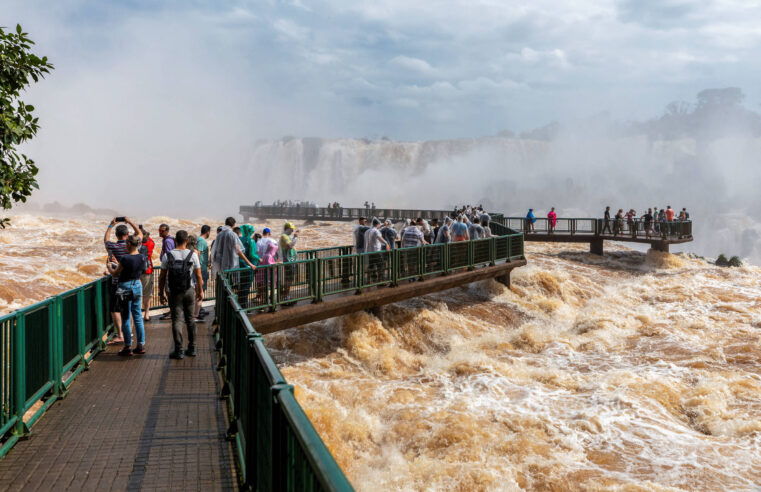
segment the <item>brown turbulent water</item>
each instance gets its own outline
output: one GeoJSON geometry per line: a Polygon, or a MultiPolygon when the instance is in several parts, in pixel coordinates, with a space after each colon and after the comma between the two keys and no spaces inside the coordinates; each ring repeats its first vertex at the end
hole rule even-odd
{"type": "MultiPolygon", "coordinates": [[[[761,478],[761,268],[722,269],[690,256],[635,252],[610,245],[604,258],[593,257],[578,245],[528,245],[529,266],[514,271],[511,290],[491,280],[385,307],[383,322],[364,312],[267,336],[266,341],[315,426],[358,490],[758,490],[761,478]]],[[[107,219],[93,217],[70,219],[18,216],[11,230],[0,232],[0,313],[97,277],[104,259],[100,239],[107,219]]],[[[304,247],[310,248],[349,242],[349,224],[319,224],[304,227],[304,247]]],[[[153,232],[161,221],[193,230],[202,222],[156,217],[145,220],[153,232]]]]}

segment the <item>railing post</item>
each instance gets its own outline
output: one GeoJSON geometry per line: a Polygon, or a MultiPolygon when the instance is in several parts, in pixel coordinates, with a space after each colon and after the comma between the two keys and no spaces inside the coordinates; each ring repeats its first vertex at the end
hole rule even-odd
{"type": "Polygon", "coordinates": [[[283,391],[289,391],[293,394],[293,386],[288,384],[280,384],[271,385],[272,402],[271,407],[272,411],[270,420],[271,424],[271,436],[272,490],[289,490],[288,483],[288,447],[286,430],[288,425],[279,402],[278,394],[283,391]]]}
{"type": "Polygon", "coordinates": [[[280,275],[280,265],[276,264],[276,265],[270,268],[268,281],[267,283],[269,291],[266,296],[269,301],[269,307],[270,311],[275,311],[276,307],[276,284],[280,275]]]}
{"type": "Polygon", "coordinates": [[[96,285],[95,293],[96,299],[96,318],[98,338],[98,350],[101,351],[106,348],[106,342],[102,339],[106,332],[106,329],[103,310],[103,286],[105,282],[104,280],[100,280],[96,285]]]}
{"type": "Polygon", "coordinates": [[[21,437],[26,435],[30,432],[22,420],[25,412],[26,394],[26,380],[25,333],[26,329],[25,324],[25,314],[17,315],[14,333],[13,382],[15,391],[13,396],[14,402],[14,413],[17,418],[14,428],[13,433],[17,436],[21,437]]]}
{"type": "Polygon", "coordinates": [[[313,302],[317,303],[322,301],[322,268],[323,260],[316,257],[312,263],[314,284],[314,298],[313,302]]]}
{"type": "Polygon", "coordinates": [[[364,260],[365,258],[364,254],[356,255],[355,276],[357,285],[357,289],[356,294],[361,294],[363,286],[365,282],[364,277],[364,260]]]}
{"type": "Polygon", "coordinates": [[[474,269],[474,244],[472,240],[468,240],[470,241],[467,241],[467,263],[469,271],[474,269]]]}
{"type": "Polygon", "coordinates": [[[416,253],[418,265],[418,276],[420,281],[424,280],[425,265],[425,261],[424,246],[419,246],[416,253]]]}
{"type": "Polygon", "coordinates": [[[391,250],[392,277],[392,286],[398,286],[399,270],[399,250],[395,248],[395,249],[391,250]]]}
{"type": "Polygon", "coordinates": [[[490,237],[489,240],[490,265],[492,266],[496,265],[496,238],[494,237],[490,237]]]}
{"type": "Polygon", "coordinates": [[[78,351],[83,365],[87,368],[89,363],[85,354],[86,341],[85,326],[85,315],[84,291],[82,288],[77,294],[77,317],[78,339],[78,351]]]}
{"type": "Polygon", "coordinates": [[[62,298],[55,295],[48,311],[48,333],[49,343],[48,347],[49,357],[49,377],[53,385],[51,390],[54,395],[58,396],[65,393],[65,387],[62,387],[63,345],[63,333],[62,298]]]}

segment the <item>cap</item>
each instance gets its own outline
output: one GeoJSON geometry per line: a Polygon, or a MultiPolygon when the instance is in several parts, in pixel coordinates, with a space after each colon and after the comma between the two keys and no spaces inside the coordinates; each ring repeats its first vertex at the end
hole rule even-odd
{"type": "Polygon", "coordinates": [[[284,229],[295,229],[295,227],[292,222],[286,222],[284,225],[284,229]]]}
{"type": "Polygon", "coordinates": [[[264,228],[263,230],[263,234],[270,234],[271,232],[270,228],[264,228]]]}

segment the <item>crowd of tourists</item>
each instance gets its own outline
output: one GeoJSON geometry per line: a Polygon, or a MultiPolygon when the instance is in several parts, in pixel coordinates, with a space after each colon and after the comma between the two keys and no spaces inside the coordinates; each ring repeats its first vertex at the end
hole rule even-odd
{"type": "MultiPolygon", "coordinates": [[[[629,209],[625,214],[623,209],[619,209],[615,215],[611,218],[611,207],[607,205],[600,221],[601,226],[600,233],[616,236],[629,233],[635,237],[640,230],[648,237],[657,234],[668,232],[668,223],[690,221],[690,215],[685,207],[678,213],[669,205],[665,208],[652,207],[638,216],[634,209],[629,209]]],[[[532,208],[530,208],[524,220],[524,230],[527,234],[536,232],[536,225],[537,219],[532,208]]],[[[558,217],[553,206],[547,214],[547,232],[551,234],[556,231],[558,217]]]]}
{"type": "MultiPolygon", "coordinates": [[[[161,268],[157,287],[160,301],[170,309],[161,319],[171,319],[174,348],[169,357],[175,359],[196,355],[196,323],[203,323],[207,314],[202,305],[210,274],[246,266],[253,271],[260,265],[295,261],[298,232],[290,221],[285,224],[279,241],[274,241],[270,228],[265,228],[261,234],[254,234],[254,227],[248,224],[237,227],[234,217],[228,217],[223,225],[218,227],[216,237],[209,246],[211,227],[204,224],[197,235],[182,229],[172,235],[169,224],[161,224],[157,230],[162,243],[159,257],[161,268]],[[183,351],[183,327],[187,333],[187,343],[183,351]]],[[[124,345],[118,354],[122,356],[142,355],[146,353],[145,321],[149,321],[150,300],[155,287],[153,283],[153,255],[156,244],[146,229],[128,217],[116,217],[109,223],[104,236],[104,243],[108,256],[106,267],[112,278],[109,295],[111,316],[118,335],[109,343],[124,345]],[[133,325],[135,344],[133,348],[133,325]]]]}
{"type": "Polygon", "coordinates": [[[481,239],[491,237],[490,222],[490,217],[481,206],[477,207],[466,206],[461,208],[457,208],[441,222],[437,217],[429,221],[420,217],[414,219],[407,219],[399,232],[393,225],[390,220],[382,220],[373,216],[368,226],[368,217],[362,217],[358,218],[358,224],[353,230],[354,250],[357,254],[394,249],[398,243],[403,248],[415,247],[430,244],[436,244],[481,239]]]}

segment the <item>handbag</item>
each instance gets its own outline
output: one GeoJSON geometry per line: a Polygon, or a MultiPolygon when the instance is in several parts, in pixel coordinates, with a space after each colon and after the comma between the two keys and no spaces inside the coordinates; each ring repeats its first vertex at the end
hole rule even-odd
{"type": "Polygon", "coordinates": [[[134,292],[130,289],[126,289],[121,287],[117,287],[115,294],[118,299],[122,302],[130,301],[134,299],[134,292]]]}

